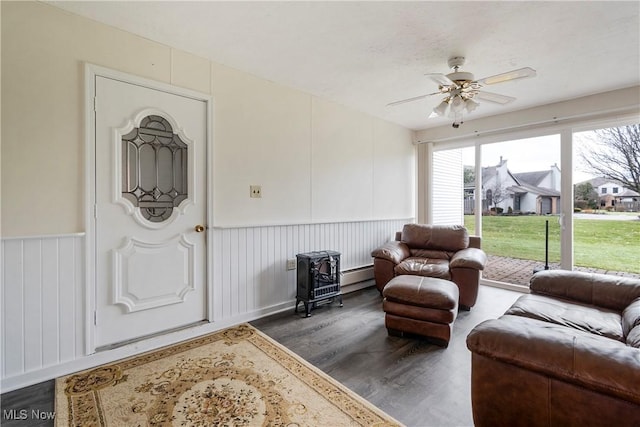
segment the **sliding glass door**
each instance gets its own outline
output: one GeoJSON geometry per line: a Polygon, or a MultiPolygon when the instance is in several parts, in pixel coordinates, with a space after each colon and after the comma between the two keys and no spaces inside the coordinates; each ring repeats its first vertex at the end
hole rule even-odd
{"type": "Polygon", "coordinates": [[[576,269],[619,275],[640,275],[640,124],[603,128],[573,134],[574,157],[573,182],[574,190],[574,263],[576,269]]]}
{"type": "Polygon", "coordinates": [[[431,168],[428,220],[437,224],[464,224],[472,234],[481,235],[483,248],[489,257],[489,263],[483,274],[484,280],[527,286],[534,270],[561,268],[640,277],[640,130],[639,124],[577,132],[565,129],[558,133],[532,138],[470,144],[466,147],[448,148],[445,144],[431,146],[430,164],[431,168]]]}
{"type": "Polygon", "coordinates": [[[481,218],[482,226],[483,248],[490,258],[490,262],[483,275],[484,279],[527,286],[534,271],[551,268],[560,264],[561,175],[560,164],[560,136],[556,134],[542,137],[514,140],[482,145],[481,150],[483,210],[481,218]]]}
{"type": "Polygon", "coordinates": [[[432,158],[432,222],[436,224],[464,224],[471,234],[482,234],[482,247],[489,257],[489,262],[483,274],[483,279],[527,286],[533,271],[557,266],[560,261],[560,224],[561,202],[560,138],[559,134],[542,137],[509,141],[462,148],[434,150],[432,158]]]}

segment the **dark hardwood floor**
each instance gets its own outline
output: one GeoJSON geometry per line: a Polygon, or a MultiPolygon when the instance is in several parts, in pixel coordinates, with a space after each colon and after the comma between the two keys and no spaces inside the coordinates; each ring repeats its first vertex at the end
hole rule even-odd
{"type": "Polygon", "coordinates": [[[0,404],[2,411],[2,418],[0,418],[0,424],[2,427],[27,426],[44,426],[54,426],[54,421],[47,416],[54,413],[55,380],[51,380],[7,393],[2,394],[0,398],[0,404]]]}
{"type": "MultiPolygon", "coordinates": [[[[470,395],[470,354],[465,345],[466,336],[474,326],[484,320],[500,316],[521,293],[483,286],[480,290],[478,302],[471,311],[460,313],[454,325],[454,333],[448,348],[444,349],[425,340],[387,336],[380,295],[374,287],[344,295],[344,308],[334,304],[321,305],[306,319],[303,313],[295,314],[289,311],[251,322],[256,327],[389,414],[408,426],[472,426],[470,395]]],[[[53,422],[33,420],[32,411],[50,412],[54,410],[54,382],[48,381],[30,387],[3,394],[1,398],[2,415],[1,426],[51,426],[53,422]],[[18,420],[23,409],[30,417],[25,420],[18,420]]]]}
{"type": "Polygon", "coordinates": [[[311,318],[303,318],[290,313],[283,313],[251,322],[259,329],[299,355],[407,426],[473,426],[470,397],[470,367],[471,355],[466,346],[466,337],[473,327],[482,321],[500,316],[522,293],[482,286],[477,303],[470,311],[461,311],[455,321],[452,339],[446,349],[421,339],[388,336],[385,328],[381,297],[375,287],[345,295],[342,309],[336,305],[324,305],[313,311],[311,318]]]}

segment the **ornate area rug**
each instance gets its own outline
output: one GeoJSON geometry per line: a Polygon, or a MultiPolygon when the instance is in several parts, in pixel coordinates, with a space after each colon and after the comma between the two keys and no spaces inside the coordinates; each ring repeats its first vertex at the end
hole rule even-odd
{"type": "Polygon", "coordinates": [[[56,379],[56,426],[238,426],[397,426],[398,422],[325,374],[248,324],[243,325],[65,377],[56,379]]]}

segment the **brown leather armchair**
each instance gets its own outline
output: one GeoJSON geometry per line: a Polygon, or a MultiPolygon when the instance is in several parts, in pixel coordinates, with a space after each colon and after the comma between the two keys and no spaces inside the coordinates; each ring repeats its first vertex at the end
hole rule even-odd
{"type": "Polygon", "coordinates": [[[467,337],[467,346],[472,353],[471,395],[475,427],[511,425],[544,426],[640,426],[640,280],[606,275],[558,270],[536,272],[530,283],[531,294],[521,296],[505,314],[498,319],[488,320],[476,326],[467,337]]]}
{"type": "Polygon", "coordinates": [[[487,260],[486,254],[481,250],[481,238],[474,236],[469,236],[467,230],[462,226],[429,225],[423,224],[406,224],[401,232],[397,233],[395,241],[389,241],[373,251],[371,255],[374,259],[374,276],[377,289],[381,292],[389,281],[394,277],[400,275],[415,275],[433,277],[453,281],[459,287],[459,305],[464,309],[468,309],[476,303],[481,270],[485,267],[487,260]]]}

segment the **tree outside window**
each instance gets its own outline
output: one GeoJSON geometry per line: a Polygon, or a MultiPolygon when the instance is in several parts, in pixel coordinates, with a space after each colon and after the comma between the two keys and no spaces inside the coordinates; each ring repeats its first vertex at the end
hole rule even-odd
{"type": "MultiPolygon", "coordinates": [[[[640,124],[633,125],[602,129],[594,131],[590,146],[582,150],[580,156],[587,167],[585,171],[622,184],[625,187],[640,193],[640,124]]],[[[607,190],[603,189],[601,193],[605,194],[607,190]]]]}

